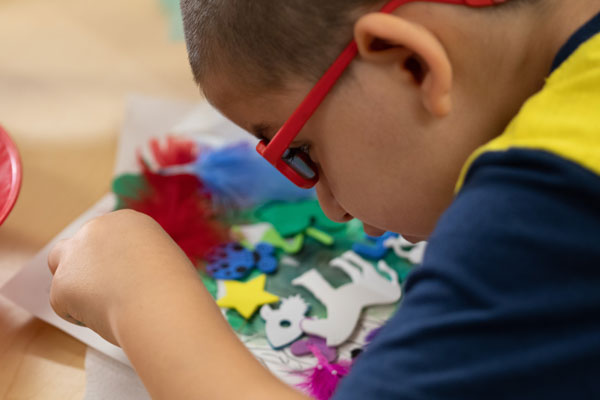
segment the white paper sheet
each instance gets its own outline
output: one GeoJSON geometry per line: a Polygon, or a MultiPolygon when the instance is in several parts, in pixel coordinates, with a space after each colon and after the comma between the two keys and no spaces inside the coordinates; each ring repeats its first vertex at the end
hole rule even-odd
{"type": "Polygon", "coordinates": [[[84,396],[84,400],[150,400],[149,394],[135,371],[131,368],[122,363],[91,347],[89,347],[86,353],[85,365],[86,375],[86,387],[84,396]]]}
{"type": "Polygon", "coordinates": [[[107,342],[90,329],[80,327],[65,321],[55,314],[49,303],[49,296],[51,281],[51,274],[48,268],[47,261],[48,254],[53,245],[58,241],[71,236],[89,220],[111,211],[115,204],[115,196],[108,194],[95,205],[66,228],[19,271],[19,273],[0,289],[1,294],[37,317],[66,332],[86,344],[95,348],[109,356],[114,358],[124,363],[129,363],[121,349],[107,342]]]}

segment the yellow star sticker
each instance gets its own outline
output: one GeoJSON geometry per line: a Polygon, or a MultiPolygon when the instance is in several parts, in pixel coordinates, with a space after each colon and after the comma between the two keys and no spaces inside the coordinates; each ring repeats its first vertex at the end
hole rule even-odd
{"type": "Polygon", "coordinates": [[[231,281],[224,281],[226,291],[225,295],[216,302],[219,307],[232,308],[239,312],[245,319],[249,319],[261,305],[278,302],[280,298],[264,290],[267,276],[263,274],[247,282],[231,281]]]}

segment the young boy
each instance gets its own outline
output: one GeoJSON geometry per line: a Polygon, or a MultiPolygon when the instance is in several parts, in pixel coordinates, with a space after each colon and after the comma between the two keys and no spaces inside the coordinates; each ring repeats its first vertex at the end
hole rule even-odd
{"type": "MultiPolygon", "coordinates": [[[[600,134],[600,0],[421,1],[319,0],[182,0],[182,6],[192,69],[208,100],[234,122],[265,140],[258,150],[290,179],[302,186],[316,185],[322,208],[335,221],[361,218],[368,232],[395,231],[415,240],[429,238],[430,244],[424,262],[407,280],[403,305],[341,383],[336,399],[529,399],[600,398],[600,134]],[[353,36],[355,43],[328,69],[353,36]]],[[[58,245],[48,259],[54,278],[50,302],[60,316],[83,323],[124,348],[154,399],[299,399],[304,396],[280,383],[258,364],[233,335],[180,250],[152,220],[132,212],[117,212],[92,221],[75,237],[58,245]]]]}

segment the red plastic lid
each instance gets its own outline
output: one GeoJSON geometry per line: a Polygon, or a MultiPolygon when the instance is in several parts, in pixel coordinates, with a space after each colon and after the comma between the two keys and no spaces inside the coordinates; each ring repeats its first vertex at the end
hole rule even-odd
{"type": "Polygon", "coordinates": [[[22,168],[18,152],[16,147],[6,131],[0,125],[0,224],[2,224],[11,211],[17,199],[20,190],[22,175],[22,168]]]}

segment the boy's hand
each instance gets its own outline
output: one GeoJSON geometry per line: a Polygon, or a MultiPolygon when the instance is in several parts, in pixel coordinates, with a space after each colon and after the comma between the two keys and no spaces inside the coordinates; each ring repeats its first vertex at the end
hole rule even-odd
{"type": "Polygon", "coordinates": [[[111,342],[122,347],[153,399],[222,399],[307,400],[304,396],[287,386],[268,372],[237,338],[201,281],[187,257],[154,220],[137,212],[127,210],[111,213],[88,222],[73,238],[58,243],[49,254],[49,267],[54,275],[50,296],[52,307],[63,319],[89,327],[111,342]]]}
{"type": "Polygon", "coordinates": [[[166,290],[176,288],[181,279],[193,279],[193,267],[185,255],[157,222],[146,215],[129,210],[122,210],[105,215],[90,221],[80,229],[74,237],[59,242],[49,253],[49,267],[54,276],[50,296],[50,303],[57,314],[68,321],[91,328],[113,344],[118,344],[116,329],[117,321],[127,318],[126,314],[133,312],[153,312],[142,308],[149,296],[159,296],[166,290]]]}

